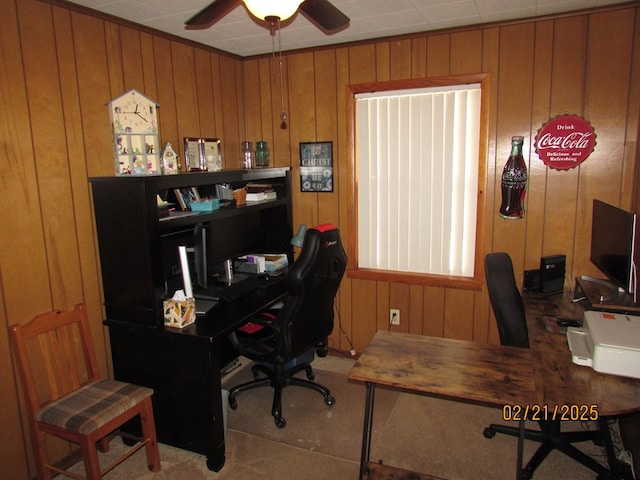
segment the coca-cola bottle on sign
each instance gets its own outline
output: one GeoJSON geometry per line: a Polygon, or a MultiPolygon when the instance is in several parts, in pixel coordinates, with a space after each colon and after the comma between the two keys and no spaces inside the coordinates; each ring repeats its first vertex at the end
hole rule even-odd
{"type": "Polygon", "coordinates": [[[527,181],[527,170],[525,161],[522,153],[524,137],[515,135],[512,139],[511,153],[506,163],[503,171],[501,183],[502,199],[499,215],[504,218],[513,219],[523,218],[525,216],[524,203],[527,181]]]}

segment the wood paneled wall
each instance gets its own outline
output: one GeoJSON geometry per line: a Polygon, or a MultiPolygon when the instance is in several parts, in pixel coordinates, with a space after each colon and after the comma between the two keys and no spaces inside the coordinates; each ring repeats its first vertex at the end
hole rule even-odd
{"type": "MultiPolygon", "coordinates": [[[[566,253],[568,261],[567,288],[580,273],[599,275],[588,262],[591,200],[596,197],[625,208],[634,208],[640,90],[640,35],[638,3],[572,15],[418,35],[284,54],[283,61],[288,129],[280,129],[279,67],[268,56],[243,59],[131,25],[92,15],[69,5],[31,0],[0,0],[0,118],[2,225],[0,240],[0,375],[4,393],[1,413],[0,478],[26,479],[34,474],[18,379],[14,375],[6,327],[54,308],[70,308],[79,301],[87,304],[103,373],[109,373],[110,356],[103,316],[100,270],[88,177],[114,173],[107,101],[134,87],[160,103],[160,137],[181,149],[182,136],[222,137],[225,169],[240,167],[239,144],[244,139],[269,141],[274,165],[294,168],[294,223],[337,223],[345,237],[352,206],[347,202],[349,143],[346,133],[346,84],[478,72],[491,73],[491,100],[485,236],[486,251],[509,251],[520,279],[524,269],[536,269],[541,255],[566,253]],[[592,123],[597,135],[597,148],[584,165],[569,171],[548,170],[533,152],[533,137],[547,119],[563,113],[580,114],[592,123]],[[512,135],[525,135],[530,174],[526,218],[518,222],[498,218],[499,180],[512,135]],[[334,193],[300,193],[298,143],[308,141],[334,141],[334,193]]],[[[397,330],[487,342],[498,342],[486,293],[346,278],[339,293],[339,325],[331,338],[336,349],[361,351],[377,328],[387,328],[388,308],[400,308],[402,323],[397,330]]],[[[67,454],[67,445],[53,445],[56,456],[67,454]]]]}

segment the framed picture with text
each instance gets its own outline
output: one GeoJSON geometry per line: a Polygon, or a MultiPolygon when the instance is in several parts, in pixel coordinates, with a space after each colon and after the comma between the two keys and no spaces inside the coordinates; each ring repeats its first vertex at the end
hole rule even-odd
{"type": "Polygon", "coordinates": [[[204,158],[204,162],[208,171],[218,171],[222,169],[221,139],[216,138],[201,138],[202,154],[204,158]]]}
{"type": "Polygon", "coordinates": [[[189,137],[184,137],[184,154],[187,172],[195,172],[206,171],[206,164],[202,148],[202,139],[189,137]]]}
{"type": "Polygon", "coordinates": [[[222,164],[221,141],[219,138],[200,138],[184,137],[184,149],[188,172],[218,171],[222,169],[222,164]]]}
{"type": "Polygon", "coordinates": [[[322,142],[300,142],[300,187],[302,192],[333,192],[333,156],[332,149],[333,143],[329,141],[322,142]]]}

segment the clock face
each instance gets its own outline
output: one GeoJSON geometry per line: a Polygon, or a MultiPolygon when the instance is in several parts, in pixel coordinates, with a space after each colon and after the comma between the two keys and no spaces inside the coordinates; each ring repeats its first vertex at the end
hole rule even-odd
{"type": "Polygon", "coordinates": [[[159,155],[160,153],[157,116],[157,104],[136,90],[131,90],[110,102],[110,111],[113,133],[113,141],[117,175],[126,174],[146,175],[162,173],[159,155]]]}
{"type": "Polygon", "coordinates": [[[132,90],[112,102],[112,113],[114,133],[135,133],[139,134],[150,133],[157,133],[157,119],[156,104],[134,90],[132,90]]]}

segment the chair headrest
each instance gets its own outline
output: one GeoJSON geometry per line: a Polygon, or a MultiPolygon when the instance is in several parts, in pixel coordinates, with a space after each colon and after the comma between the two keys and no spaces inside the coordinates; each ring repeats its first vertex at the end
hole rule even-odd
{"type": "Polygon", "coordinates": [[[326,223],[308,229],[300,254],[290,269],[288,275],[290,294],[301,294],[302,285],[305,281],[320,281],[327,276],[338,277],[338,284],[346,265],[346,255],[342,245],[339,231],[335,225],[326,223]]]}
{"type": "Polygon", "coordinates": [[[334,224],[328,223],[324,223],[326,224],[321,224],[316,226],[312,228],[321,232],[322,233],[328,231],[337,229],[337,228],[334,224]]]}

